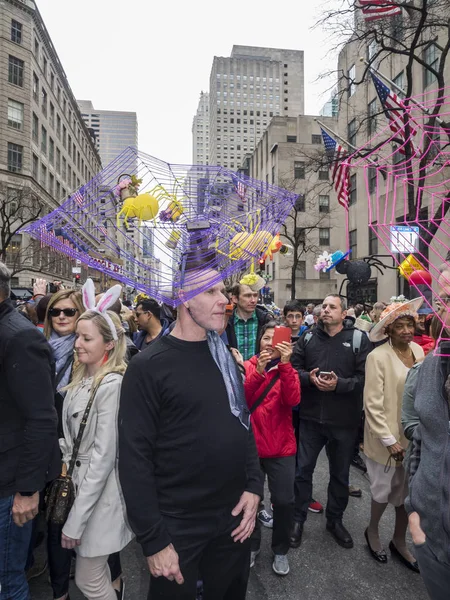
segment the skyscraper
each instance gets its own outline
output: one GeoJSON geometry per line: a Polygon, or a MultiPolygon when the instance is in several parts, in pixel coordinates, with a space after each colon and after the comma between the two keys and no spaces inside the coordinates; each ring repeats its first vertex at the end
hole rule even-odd
{"type": "Polygon", "coordinates": [[[201,92],[196,115],[194,116],[192,128],[193,152],[193,156],[192,161],[194,165],[209,165],[209,128],[210,124],[209,117],[209,92],[201,92]]]}
{"type": "Polygon", "coordinates": [[[130,112],[103,110],[96,110],[91,101],[77,100],[78,104],[84,120],[87,126],[95,136],[95,142],[101,158],[103,166],[106,166],[122,152],[127,146],[138,147],[138,131],[137,116],[135,112],[130,112]]]}
{"type": "Polygon", "coordinates": [[[297,116],[304,113],[304,64],[303,51],[245,46],[233,46],[231,57],[214,57],[210,78],[209,114],[210,120],[209,162],[233,169],[240,167],[244,156],[253,151],[273,116],[297,116]]]}

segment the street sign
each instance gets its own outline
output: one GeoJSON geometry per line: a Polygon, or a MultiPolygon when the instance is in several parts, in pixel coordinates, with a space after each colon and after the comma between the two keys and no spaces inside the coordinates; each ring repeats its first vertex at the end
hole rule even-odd
{"type": "Polygon", "coordinates": [[[72,274],[81,274],[81,267],[72,267],[72,274]]]}
{"type": "Polygon", "coordinates": [[[399,269],[400,274],[406,279],[408,280],[414,271],[420,270],[424,270],[424,268],[418,260],[410,253],[407,258],[400,264],[399,269]]]}
{"type": "Polygon", "coordinates": [[[418,248],[419,232],[419,226],[390,226],[390,248],[391,252],[396,253],[408,254],[416,252],[418,248]]]}

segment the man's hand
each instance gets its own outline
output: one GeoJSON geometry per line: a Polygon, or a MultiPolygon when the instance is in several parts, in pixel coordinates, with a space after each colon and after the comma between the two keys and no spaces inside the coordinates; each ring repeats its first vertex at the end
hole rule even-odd
{"type": "Polygon", "coordinates": [[[337,385],[338,379],[337,375],[331,370],[331,374],[326,376],[319,375],[316,379],[317,381],[316,386],[320,391],[327,392],[334,391],[337,385]]]}
{"type": "Polygon", "coordinates": [[[389,452],[393,457],[396,461],[402,461],[404,457],[405,451],[401,445],[400,443],[396,442],[396,443],[390,446],[386,446],[389,452]]]}
{"type": "Polygon", "coordinates": [[[242,494],[238,503],[232,511],[232,515],[236,516],[243,512],[243,516],[240,524],[232,533],[233,541],[236,542],[240,541],[242,543],[251,536],[255,526],[257,510],[259,505],[260,497],[257,495],[247,491],[242,494]]]}
{"type": "Polygon", "coordinates": [[[293,350],[292,345],[290,342],[283,342],[276,345],[275,348],[280,354],[281,360],[280,362],[285,364],[290,362],[293,350]]]}
{"type": "Polygon", "coordinates": [[[82,540],[78,539],[74,539],[67,536],[63,533],[61,535],[61,544],[63,548],[70,550],[74,549],[75,547],[80,545],[82,540]]]}
{"type": "Polygon", "coordinates": [[[260,354],[257,362],[257,366],[256,369],[259,374],[263,374],[266,366],[270,362],[271,358],[271,353],[266,350],[263,350],[260,354]]]}
{"type": "Polygon", "coordinates": [[[416,512],[412,512],[409,516],[409,527],[413,541],[414,545],[420,545],[426,542],[426,536],[421,528],[420,523],[420,515],[416,512]]]}
{"type": "Polygon", "coordinates": [[[34,518],[38,514],[39,500],[39,492],[37,492],[31,496],[22,496],[18,493],[15,494],[12,509],[13,522],[18,526],[21,527],[34,518]]]}
{"type": "Polygon", "coordinates": [[[168,546],[159,552],[146,558],[151,575],[156,578],[162,576],[166,578],[170,581],[175,581],[180,585],[185,582],[180,569],[178,555],[171,543],[168,546]]]}
{"type": "Polygon", "coordinates": [[[47,283],[46,279],[40,278],[36,278],[36,279],[33,285],[33,295],[36,296],[42,295],[42,296],[46,295],[47,291],[47,283]]]}

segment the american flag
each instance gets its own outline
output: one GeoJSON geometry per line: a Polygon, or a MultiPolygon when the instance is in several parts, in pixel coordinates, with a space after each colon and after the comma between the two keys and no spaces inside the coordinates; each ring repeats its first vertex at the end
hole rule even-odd
{"type": "MultiPolygon", "coordinates": [[[[405,142],[407,141],[405,133],[405,117],[408,113],[408,108],[397,95],[390,90],[384,83],[371,72],[371,76],[381,103],[383,109],[389,122],[391,131],[395,134],[399,134],[403,138],[405,142]]],[[[413,124],[417,125],[413,119],[409,117],[410,132],[413,137],[417,134],[417,129],[413,124]]],[[[411,149],[413,154],[415,154],[415,147],[411,140],[411,149]]],[[[405,154],[405,150],[403,146],[398,150],[401,154],[405,154]]]]}
{"type": "Polygon", "coordinates": [[[106,227],[106,223],[103,225],[99,225],[98,228],[101,234],[105,236],[109,235],[106,227]]]}
{"type": "Polygon", "coordinates": [[[347,154],[346,150],[322,128],[321,129],[322,136],[324,143],[325,149],[332,162],[332,178],[337,195],[339,204],[343,206],[344,209],[348,210],[349,206],[350,174],[349,165],[343,163],[345,158],[346,158],[347,154]]]}
{"type": "Polygon", "coordinates": [[[391,0],[359,0],[360,6],[362,10],[363,16],[366,22],[396,15],[401,13],[401,7],[397,5],[391,0]]]}
{"type": "Polygon", "coordinates": [[[246,191],[246,187],[244,183],[234,175],[232,175],[233,182],[236,190],[236,192],[243,202],[245,201],[246,191]]]}
{"type": "Polygon", "coordinates": [[[82,194],[78,189],[72,196],[72,198],[80,207],[82,206],[84,202],[84,198],[82,194]]]}

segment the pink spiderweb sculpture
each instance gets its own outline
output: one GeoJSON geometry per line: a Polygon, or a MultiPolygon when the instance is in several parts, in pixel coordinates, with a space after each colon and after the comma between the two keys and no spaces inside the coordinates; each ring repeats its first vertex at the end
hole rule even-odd
{"type": "Polygon", "coordinates": [[[413,277],[410,283],[424,299],[424,304],[445,324],[450,312],[450,262],[447,257],[450,251],[450,88],[440,91],[440,111],[437,119],[431,119],[429,113],[436,107],[437,90],[403,101],[407,107],[397,120],[396,133],[391,132],[393,127],[389,124],[346,160],[351,168],[363,169],[368,202],[369,225],[385,249],[399,266],[412,254],[429,276],[413,277]],[[444,262],[449,267],[449,271],[442,272],[444,262]]]}

